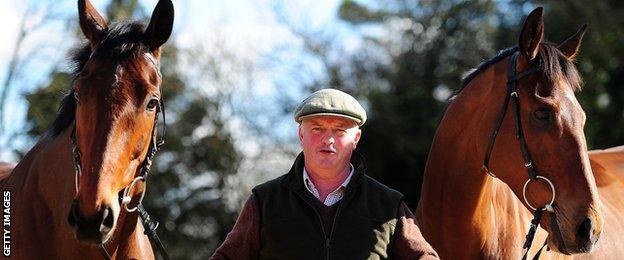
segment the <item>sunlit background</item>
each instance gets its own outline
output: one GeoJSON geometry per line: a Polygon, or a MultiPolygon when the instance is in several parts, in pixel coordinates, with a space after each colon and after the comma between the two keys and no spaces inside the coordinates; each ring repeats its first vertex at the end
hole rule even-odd
{"type": "MultiPolygon", "coordinates": [[[[586,136],[591,149],[604,148],[624,144],[624,55],[624,9],[624,3],[617,1],[526,1],[380,0],[376,1],[316,0],[267,1],[263,0],[174,0],[176,15],[173,34],[164,50],[162,63],[164,96],[167,106],[167,132],[165,149],[157,155],[148,185],[147,206],[162,223],[159,232],[171,255],[177,259],[206,259],[223,240],[235,222],[238,211],[254,185],[285,173],[300,150],[292,114],[294,106],[312,91],[327,87],[339,88],[357,97],[367,109],[370,120],[363,128],[363,139],[358,149],[367,158],[370,174],[383,183],[404,193],[409,206],[415,208],[430,143],[449,96],[469,70],[501,49],[515,45],[523,18],[536,6],[545,6],[546,38],[557,43],[571,35],[584,23],[590,24],[577,64],[586,83],[583,91],[576,94],[587,114],[586,136]]],[[[32,147],[54,119],[61,97],[71,88],[67,52],[84,39],[78,27],[76,1],[62,0],[0,0],[0,160],[16,162],[32,147]]],[[[92,0],[108,20],[148,20],[156,0],[92,0]]]]}

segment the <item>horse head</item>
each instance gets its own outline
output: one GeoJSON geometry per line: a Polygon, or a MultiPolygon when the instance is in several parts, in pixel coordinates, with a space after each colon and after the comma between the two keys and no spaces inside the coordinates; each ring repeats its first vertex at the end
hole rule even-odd
{"type": "Polygon", "coordinates": [[[76,194],[69,210],[68,221],[76,237],[83,242],[101,244],[109,240],[113,234],[121,213],[131,202],[136,204],[145,191],[141,180],[142,168],[148,167],[152,152],[156,143],[156,122],[162,109],[161,77],[159,68],[160,48],[168,39],[172,31],[174,11],[171,0],[160,0],[156,6],[147,27],[140,23],[118,23],[109,25],[88,0],[78,0],[80,27],[88,42],[82,50],[81,70],[74,80],[73,88],[67,98],[74,99],[75,120],[72,138],[77,175],[76,180],[76,194]]]}
{"type": "Polygon", "coordinates": [[[551,248],[567,254],[590,252],[601,234],[603,223],[597,189],[590,165],[584,132],[585,114],[575,96],[575,91],[580,89],[581,79],[572,61],[578,53],[585,30],[585,26],[558,46],[544,41],[544,22],[542,16],[542,8],[537,8],[526,19],[520,35],[518,47],[508,50],[510,55],[482,75],[474,84],[489,84],[500,93],[507,86],[508,91],[505,98],[492,92],[487,103],[493,104],[486,108],[480,139],[482,154],[492,154],[485,157],[485,169],[507,184],[528,210],[546,208],[541,224],[549,233],[548,242],[551,248]],[[499,122],[499,126],[492,126],[491,122],[499,122]]]}

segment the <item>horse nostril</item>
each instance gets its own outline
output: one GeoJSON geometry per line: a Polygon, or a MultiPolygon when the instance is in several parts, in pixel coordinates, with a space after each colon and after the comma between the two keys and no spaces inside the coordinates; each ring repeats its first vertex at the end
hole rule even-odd
{"type": "Polygon", "coordinates": [[[106,207],[103,209],[102,216],[102,222],[100,226],[100,231],[104,233],[105,233],[109,232],[112,228],[114,223],[114,218],[112,210],[110,207],[106,207]]]}
{"type": "Polygon", "coordinates": [[[581,244],[585,244],[591,240],[591,235],[593,227],[592,223],[592,219],[587,218],[582,222],[581,222],[579,226],[577,231],[577,235],[580,240],[581,244]]]}
{"type": "Polygon", "coordinates": [[[102,243],[110,238],[116,218],[113,209],[105,204],[101,205],[94,215],[88,216],[84,216],[81,212],[80,206],[75,199],[69,211],[68,222],[73,231],[76,238],[81,241],[94,244],[102,243]]]}

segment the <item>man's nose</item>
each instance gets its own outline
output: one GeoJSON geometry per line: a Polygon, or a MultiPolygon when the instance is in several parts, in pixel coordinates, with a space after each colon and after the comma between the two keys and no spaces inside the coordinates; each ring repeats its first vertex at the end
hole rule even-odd
{"type": "Polygon", "coordinates": [[[333,134],[330,132],[328,133],[327,133],[323,136],[323,140],[322,140],[324,144],[333,144],[335,141],[333,134]]]}

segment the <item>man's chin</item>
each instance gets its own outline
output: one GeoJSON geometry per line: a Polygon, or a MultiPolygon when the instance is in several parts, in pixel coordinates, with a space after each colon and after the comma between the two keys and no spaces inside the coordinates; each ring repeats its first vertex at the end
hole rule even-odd
{"type": "Polygon", "coordinates": [[[317,163],[317,167],[318,167],[322,169],[333,169],[338,167],[338,165],[336,161],[332,160],[323,160],[317,163]]]}
{"type": "Polygon", "coordinates": [[[315,163],[317,168],[325,170],[332,170],[340,168],[340,164],[339,160],[335,157],[327,156],[329,157],[319,158],[315,163]]]}

